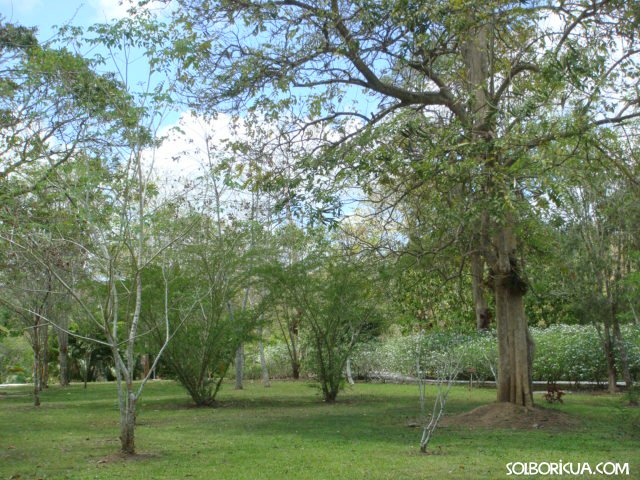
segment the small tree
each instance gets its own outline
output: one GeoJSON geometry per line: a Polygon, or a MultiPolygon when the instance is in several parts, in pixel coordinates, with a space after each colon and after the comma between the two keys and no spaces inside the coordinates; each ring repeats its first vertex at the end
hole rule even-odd
{"type": "MultiPolygon", "coordinates": [[[[255,316],[248,307],[249,271],[247,267],[250,262],[251,224],[240,222],[225,222],[215,206],[214,215],[207,211],[182,213],[167,209],[156,217],[158,236],[170,234],[171,230],[189,231],[174,248],[170,257],[158,261],[154,268],[148,270],[144,283],[142,320],[146,323],[157,348],[164,342],[162,326],[166,316],[175,334],[166,349],[163,362],[187,391],[198,406],[212,406],[230,365],[241,343],[246,340],[255,324],[255,316]]],[[[159,239],[160,244],[167,241],[159,239]]]]}
{"type": "Polygon", "coordinates": [[[420,441],[420,451],[426,454],[428,445],[444,413],[449,393],[462,368],[462,351],[451,345],[440,345],[438,349],[426,351],[424,341],[424,330],[421,330],[417,338],[416,355],[416,368],[418,381],[422,429],[422,435],[420,441]],[[433,377],[436,391],[430,416],[427,418],[427,411],[426,390],[428,377],[433,377]]]}
{"type": "Polygon", "coordinates": [[[377,332],[381,323],[380,304],[381,292],[376,277],[376,273],[370,266],[359,260],[350,260],[345,256],[316,255],[310,255],[304,260],[290,267],[280,267],[275,274],[278,278],[273,287],[281,289],[287,297],[287,303],[298,309],[302,318],[307,343],[310,354],[309,367],[317,376],[325,402],[334,402],[344,382],[344,371],[348,359],[359,342],[377,332]]]}

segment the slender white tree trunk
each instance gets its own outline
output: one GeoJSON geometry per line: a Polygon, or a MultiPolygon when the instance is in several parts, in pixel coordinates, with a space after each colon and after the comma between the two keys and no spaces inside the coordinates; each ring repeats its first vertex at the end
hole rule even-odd
{"type": "Polygon", "coordinates": [[[235,363],[235,389],[243,389],[243,382],[244,360],[244,344],[240,344],[236,352],[235,363]]]}
{"type": "Polygon", "coordinates": [[[350,385],[354,385],[354,381],[352,375],[351,364],[351,360],[349,356],[346,361],[346,375],[347,381],[350,385]]]}
{"type": "Polygon", "coordinates": [[[58,348],[59,352],[58,356],[59,366],[59,380],[62,387],[68,386],[69,382],[68,361],[68,340],[69,336],[66,330],[65,330],[68,325],[68,321],[60,325],[64,328],[57,328],[58,348]]]}
{"type": "Polygon", "coordinates": [[[270,380],[265,354],[263,339],[263,329],[261,325],[258,330],[258,343],[260,358],[262,376],[262,380],[264,387],[271,387],[270,380]]]}

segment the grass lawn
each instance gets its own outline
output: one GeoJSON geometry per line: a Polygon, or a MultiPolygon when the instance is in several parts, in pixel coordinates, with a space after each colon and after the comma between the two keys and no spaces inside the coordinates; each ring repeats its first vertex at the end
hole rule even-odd
{"type": "MultiPolygon", "coordinates": [[[[629,463],[631,478],[640,478],[640,409],[625,407],[623,397],[600,394],[567,394],[564,404],[551,406],[577,418],[580,426],[569,430],[546,428],[524,430],[453,427],[439,429],[431,446],[433,456],[418,453],[419,430],[406,425],[419,411],[416,385],[358,384],[343,391],[335,405],[322,404],[318,391],[304,382],[275,382],[270,389],[248,382],[244,390],[235,392],[228,383],[222,389],[219,408],[193,408],[183,390],[171,381],[149,383],[141,401],[136,440],[140,458],[125,461],[108,457],[118,451],[118,418],[114,384],[90,384],[86,391],[78,384],[65,389],[54,386],[42,394],[42,406],[34,409],[28,387],[0,389],[0,479],[182,479],[408,479],[445,478],[480,479],[507,478],[505,464],[518,461],[615,462],[629,463]]],[[[495,391],[457,387],[451,393],[447,414],[460,413],[494,400],[495,391]]]]}

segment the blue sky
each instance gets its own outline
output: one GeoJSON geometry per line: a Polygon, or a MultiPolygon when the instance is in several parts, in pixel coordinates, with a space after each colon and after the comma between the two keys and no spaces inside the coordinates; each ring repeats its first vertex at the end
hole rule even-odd
{"type": "MultiPolygon", "coordinates": [[[[85,28],[95,23],[100,23],[126,16],[130,0],[125,0],[125,4],[121,6],[121,0],[0,0],[0,13],[3,21],[38,29],[38,36],[41,41],[46,41],[55,34],[55,26],[61,26],[68,23],[85,28]]],[[[167,177],[176,177],[190,173],[195,175],[204,162],[193,153],[179,163],[171,160],[182,152],[194,149],[187,141],[196,139],[196,144],[201,145],[203,135],[208,134],[218,143],[222,143],[224,139],[234,136],[230,129],[230,118],[222,114],[217,120],[209,121],[188,115],[187,112],[169,112],[162,121],[161,133],[167,133],[171,126],[179,123],[187,133],[184,138],[174,137],[165,142],[156,153],[156,164],[167,177]]],[[[147,71],[142,52],[135,64],[130,68],[131,80],[145,80],[147,71]]],[[[350,92],[344,102],[356,102],[361,106],[360,110],[369,111],[368,98],[358,92],[350,92]]]]}
{"type": "Polygon", "coordinates": [[[46,41],[54,32],[53,25],[62,25],[70,21],[73,25],[86,26],[124,15],[127,7],[120,4],[119,0],[0,0],[0,13],[6,21],[21,24],[25,26],[37,26],[39,33],[39,38],[46,41]]]}

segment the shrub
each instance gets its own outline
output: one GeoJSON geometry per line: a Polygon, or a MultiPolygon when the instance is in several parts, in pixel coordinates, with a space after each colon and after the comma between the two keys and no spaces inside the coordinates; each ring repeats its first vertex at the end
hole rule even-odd
{"type": "MultiPolygon", "coordinates": [[[[287,350],[287,346],[283,343],[265,344],[265,358],[270,377],[273,378],[288,378],[292,376],[291,362],[287,350]]],[[[260,355],[256,344],[245,345],[245,369],[244,374],[246,378],[253,379],[260,379],[262,374],[261,371],[260,355]]]]}
{"type": "Polygon", "coordinates": [[[29,342],[24,336],[17,336],[15,337],[9,336],[4,338],[0,337],[0,383],[25,383],[31,379],[31,373],[33,369],[33,353],[29,342]]]}
{"type": "MultiPolygon", "coordinates": [[[[547,328],[532,328],[531,333],[535,343],[535,352],[533,368],[533,379],[543,381],[570,381],[576,383],[588,381],[602,382],[606,380],[607,372],[603,349],[597,330],[592,325],[555,325],[547,328]]],[[[393,336],[372,341],[360,346],[353,354],[352,367],[355,374],[362,378],[368,378],[375,374],[395,374],[415,376],[415,362],[416,336],[393,336]]],[[[494,380],[497,362],[497,341],[493,332],[464,335],[448,332],[438,332],[425,335],[423,351],[438,352],[445,344],[461,353],[463,369],[460,378],[468,378],[470,369],[474,369],[474,376],[481,380],[494,380]]],[[[622,329],[623,337],[627,351],[631,373],[637,381],[640,377],[640,325],[625,325],[622,329]]]]}

